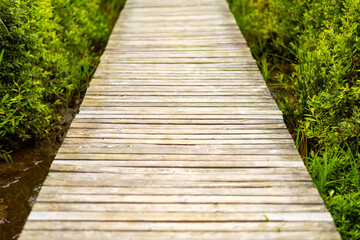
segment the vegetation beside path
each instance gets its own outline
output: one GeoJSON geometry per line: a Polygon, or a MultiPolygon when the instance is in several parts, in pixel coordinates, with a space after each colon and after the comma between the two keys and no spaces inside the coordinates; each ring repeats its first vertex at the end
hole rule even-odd
{"type": "Polygon", "coordinates": [[[55,138],[58,133],[62,131],[63,118],[72,107],[80,101],[80,96],[86,89],[103,50],[107,42],[112,28],[125,1],[124,0],[0,0],[0,160],[11,161],[11,153],[24,143],[34,139],[48,136],[55,138]]]}
{"type": "Polygon", "coordinates": [[[291,132],[313,180],[331,213],[338,229],[344,239],[360,239],[360,110],[360,0],[339,1],[335,0],[227,0],[260,68],[280,108],[284,114],[285,121],[291,132]]]}

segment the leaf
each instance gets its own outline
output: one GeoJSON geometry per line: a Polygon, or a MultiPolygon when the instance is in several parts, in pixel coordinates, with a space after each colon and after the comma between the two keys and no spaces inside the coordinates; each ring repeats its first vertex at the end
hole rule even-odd
{"type": "MultiPolygon", "coordinates": [[[[0,54],[0,66],[2,61],[3,57],[4,51],[6,49],[3,49],[0,54]]],[[[1,20],[1,19],[0,18],[0,20],[1,20]]]]}
{"type": "Polygon", "coordinates": [[[9,123],[10,118],[14,115],[17,110],[15,109],[4,121],[0,124],[0,128],[2,128],[8,121],[9,123]]]}
{"type": "Polygon", "coordinates": [[[5,94],[5,95],[2,100],[3,103],[5,103],[5,101],[9,98],[9,94],[5,94]]]}
{"type": "Polygon", "coordinates": [[[13,38],[10,33],[4,22],[3,22],[1,18],[0,17],[0,22],[4,27],[6,31],[10,37],[12,40],[13,38]]]}

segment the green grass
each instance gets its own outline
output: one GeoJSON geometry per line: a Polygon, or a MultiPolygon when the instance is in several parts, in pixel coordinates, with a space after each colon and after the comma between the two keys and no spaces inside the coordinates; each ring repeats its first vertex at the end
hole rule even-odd
{"type": "Polygon", "coordinates": [[[359,188],[360,156],[359,152],[360,144],[360,36],[360,0],[337,1],[333,0],[308,1],[298,0],[228,0],[236,19],[268,84],[271,88],[273,95],[277,97],[278,106],[283,112],[285,121],[292,134],[300,153],[303,157],[313,180],[331,213],[338,229],[344,239],[360,239],[359,209],[360,199],[359,188]]]}

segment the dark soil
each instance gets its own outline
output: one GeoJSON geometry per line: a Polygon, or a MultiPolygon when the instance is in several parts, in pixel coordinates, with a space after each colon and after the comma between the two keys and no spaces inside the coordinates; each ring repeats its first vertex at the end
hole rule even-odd
{"type": "Polygon", "coordinates": [[[34,203],[42,185],[49,171],[50,166],[62,142],[71,122],[75,115],[80,104],[78,102],[77,107],[59,111],[64,119],[57,124],[57,134],[51,139],[39,140],[35,142],[24,144],[19,151],[12,154],[13,161],[9,163],[0,162],[0,240],[9,240],[18,238],[34,203]]]}

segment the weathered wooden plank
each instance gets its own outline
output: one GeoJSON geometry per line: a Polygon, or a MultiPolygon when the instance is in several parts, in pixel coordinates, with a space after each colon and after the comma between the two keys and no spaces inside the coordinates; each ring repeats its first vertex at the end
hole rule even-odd
{"type": "MultiPolygon", "coordinates": [[[[326,208],[322,205],[316,204],[312,205],[300,204],[217,204],[213,203],[207,204],[170,204],[172,203],[165,204],[159,203],[161,204],[152,203],[154,204],[118,203],[98,203],[94,204],[88,203],[55,203],[57,204],[42,202],[34,206],[33,210],[38,211],[64,211],[86,212],[90,209],[94,212],[111,212],[115,211],[119,212],[123,211],[148,212],[168,212],[170,209],[174,212],[222,212],[226,213],[239,212],[293,212],[319,212],[326,211],[326,208]]],[[[296,224],[290,224],[295,228],[296,228],[296,224]]],[[[188,226],[188,230],[193,227],[188,226]]],[[[48,185],[46,189],[51,188],[48,185]]]]}
{"type": "Polygon", "coordinates": [[[241,129],[237,128],[233,129],[220,129],[222,128],[215,129],[210,126],[206,128],[199,128],[187,129],[181,128],[179,129],[170,127],[166,128],[150,127],[144,128],[140,126],[139,128],[126,128],[126,127],[114,129],[115,128],[103,129],[75,129],[71,128],[70,133],[82,133],[89,134],[94,133],[94,134],[98,133],[107,134],[119,134],[117,133],[126,134],[153,134],[186,135],[215,135],[219,134],[224,135],[230,134],[233,135],[262,134],[260,135],[273,134],[288,134],[288,130],[286,128],[268,129],[241,129]]]}
{"type": "MultiPolygon", "coordinates": [[[[276,146],[280,148],[292,148],[294,147],[293,143],[291,139],[234,139],[223,139],[219,140],[197,139],[195,140],[187,139],[130,139],[96,138],[81,138],[83,139],[75,138],[67,138],[63,144],[72,144],[76,145],[97,143],[108,144],[108,145],[115,144],[132,144],[171,145],[194,145],[192,146],[201,145],[239,145],[239,148],[260,148],[272,147],[276,146]],[[242,144],[249,144],[246,147],[242,144]],[[260,147],[256,147],[257,144],[260,147]]],[[[86,129],[85,127],[80,129],[86,129]]]]}
{"type": "MultiPolygon", "coordinates": [[[[149,46],[146,48],[142,48],[138,46],[128,46],[125,51],[132,52],[141,52],[152,51],[167,52],[176,50],[177,51],[205,51],[207,52],[214,48],[212,46],[200,45],[198,46],[149,46]]],[[[229,44],[225,44],[217,46],[218,50],[221,51],[235,52],[239,50],[239,47],[235,47],[233,43],[233,45],[229,44]]],[[[110,47],[105,50],[106,51],[114,51],[120,49],[118,48],[110,47]]],[[[179,29],[174,29],[172,30],[179,33],[179,29]]],[[[180,70],[178,71],[190,72],[185,69],[184,70],[180,70]]]]}
{"type": "MultiPolygon", "coordinates": [[[[170,129],[175,130],[173,129],[178,129],[184,130],[188,129],[201,130],[224,130],[222,131],[231,130],[247,130],[247,129],[255,131],[260,131],[263,129],[286,129],[286,126],[283,124],[260,124],[232,125],[228,124],[225,128],[223,125],[199,125],[191,124],[185,125],[167,124],[120,124],[98,123],[90,123],[72,122],[70,129],[80,128],[81,129],[105,129],[107,130],[114,129],[170,129]]],[[[286,143],[293,143],[291,140],[286,143]]],[[[84,106],[88,107],[89,105],[84,106]]],[[[275,142],[270,142],[273,143],[275,142]]]]}
{"type": "Polygon", "coordinates": [[[138,17],[127,15],[127,21],[121,21],[121,18],[117,23],[117,27],[124,25],[127,26],[135,25],[140,26],[144,24],[157,24],[160,26],[164,25],[171,26],[176,26],[181,23],[187,26],[191,26],[196,24],[196,20],[200,22],[198,26],[205,25],[216,24],[221,27],[223,24],[230,25],[234,20],[229,16],[221,16],[217,15],[222,19],[214,19],[214,16],[196,15],[188,16],[182,15],[184,16],[176,16],[172,15],[164,16],[145,16],[140,18],[138,17]],[[165,18],[168,21],[164,21],[165,18]],[[178,19],[181,18],[181,20],[178,19]]]}
{"type": "Polygon", "coordinates": [[[53,162],[59,164],[73,164],[79,166],[87,165],[91,166],[95,165],[96,166],[128,167],[186,167],[209,168],[256,168],[254,167],[263,168],[285,168],[289,167],[296,168],[303,168],[304,164],[300,161],[258,161],[254,160],[248,161],[243,160],[233,161],[215,161],[217,160],[205,161],[200,160],[196,161],[176,160],[169,161],[163,160],[162,161],[158,160],[138,161],[137,159],[131,160],[120,160],[122,159],[110,160],[106,159],[104,156],[96,158],[90,159],[92,158],[82,157],[77,155],[67,154],[60,154],[60,156],[53,162]]]}
{"type": "MultiPolygon", "coordinates": [[[[236,146],[238,150],[239,149],[270,149],[274,148],[285,149],[296,149],[293,143],[289,143],[273,144],[269,143],[263,144],[255,142],[251,144],[245,145],[239,145],[239,142],[230,144],[221,140],[203,140],[206,141],[213,141],[209,144],[203,143],[198,140],[174,140],[170,141],[159,139],[161,140],[151,139],[115,139],[116,141],[110,138],[104,139],[96,139],[88,138],[82,139],[70,138],[65,142],[63,144],[71,148],[87,148],[86,146],[92,147],[103,148],[128,147],[130,143],[132,147],[153,147],[174,145],[202,147],[209,149],[213,148],[219,148],[224,147],[224,145],[236,146]]],[[[247,140],[243,140],[244,143],[247,140]]]]}
{"type": "MultiPolygon", "coordinates": [[[[180,119],[158,119],[154,120],[148,119],[138,119],[134,120],[128,119],[113,119],[109,118],[99,119],[93,119],[91,120],[79,118],[78,117],[73,120],[73,122],[90,123],[88,122],[95,123],[100,123],[121,124],[119,123],[126,124],[161,124],[168,125],[166,124],[179,125],[226,125],[230,124],[233,125],[256,124],[284,124],[283,119],[276,119],[272,118],[264,119],[250,118],[228,119],[219,119],[221,120],[213,119],[188,119],[184,120],[180,119]]],[[[109,100],[105,102],[114,102],[112,103],[123,102],[115,99],[109,100]]],[[[99,99],[97,96],[91,99],[99,99]]]]}
{"type": "MultiPolygon", "coordinates": [[[[117,71],[113,72],[101,71],[100,70],[95,73],[94,78],[95,79],[99,78],[99,76],[104,76],[102,77],[110,76],[115,79],[124,78],[129,80],[142,79],[163,79],[184,80],[182,81],[189,80],[193,81],[202,80],[214,80],[223,81],[232,80],[241,81],[239,80],[247,81],[256,80],[260,81],[265,85],[263,81],[259,72],[255,71],[244,71],[246,70],[238,71],[217,71],[215,75],[200,69],[194,72],[177,70],[172,72],[168,71],[162,71],[160,72],[148,70],[149,71],[135,72],[130,72],[125,70],[121,72],[117,71]]],[[[241,84],[241,82],[238,83],[241,84]]]]}
{"type": "Polygon", "coordinates": [[[226,119],[138,119],[140,118],[133,119],[107,118],[97,119],[79,118],[80,117],[73,119],[73,122],[90,123],[95,123],[126,124],[165,124],[165,125],[169,124],[178,125],[182,124],[185,125],[189,124],[204,125],[220,125],[235,124],[240,125],[248,123],[251,124],[260,124],[283,123],[283,119],[276,119],[272,118],[264,119],[248,118],[226,119]]]}
{"type": "Polygon", "coordinates": [[[178,31],[185,30],[190,30],[194,31],[197,29],[205,29],[209,31],[218,29],[220,28],[224,30],[233,31],[235,30],[238,31],[238,27],[231,25],[230,20],[223,20],[215,27],[208,24],[214,24],[217,22],[215,21],[209,21],[205,23],[199,22],[201,23],[189,22],[184,27],[184,23],[179,22],[175,23],[170,23],[172,22],[166,23],[147,23],[145,22],[140,24],[135,22],[129,23],[125,23],[120,21],[115,25],[114,30],[129,30],[145,32],[146,33],[150,28],[150,32],[154,31],[154,27],[156,32],[162,32],[166,31],[170,33],[171,31],[178,30],[178,31]]]}
{"type": "MultiPolygon", "coordinates": [[[[131,71],[124,69],[121,71],[114,70],[112,71],[103,71],[99,70],[95,73],[95,77],[104,75],[111,76],[124,76],[128,78],[137,77],[137,76],[144,77],[142,76],[152,77],[156,76],[163,77],[180,77],[187,78],[185,77],[210,78],[215,78],[220,77],[224,78],[228,77],[244,79],[244,75],[250,78],[257,78],[257,79],[261,78],[260,72],[255,70],[243,70],[235,69],[230,71],[224,70],[218,70],[213,72],[209,72],[208,70],[200,68],[195,71],[191,71],[186,69],[176,69],[178,70],[173,69],[172,71],[168,70],[157,71],[153,70],[144,69],[140,71],[131,70],[131,71]]],[[[161,49],[152,49],[152,51],[161,51],[161,49]]],[[[183,51],[180,48],[179,51],[183,51]]],[[[133,52],[132,50],[128,52],[133,52]]]]}
{"type": "MultiPolygon", "coordinates": [[[[215,134],[183,134],[134,134],[112,133],[103,133],[105,134],[95,132],[87,134],[85,131],[76,132],[74,131],[70,131],[67,136],[74,138],[101,138],[124,139],[165,139],[174,140],[178,139],[191,140],[189,139],[196,140],[228,140],[233,139],[237,140],[244,139],[291,139],[291,137],[288,133],[270,134],[215,134]]],[[[296,151],[295,154],[299,154],[296,151]]]]}
{"type": "MultiPolygon", "coordinates": [[[[165,69],[160,71],[154,71],[148,70],[140,71],[136,69],[131,70],[127,69],[121,70],[116,69],[110,72],[104,70],[100,70],[95,73],[94,79],[99,79],[110,80],[121,80],[125,82],[128,81],[138,80],[138,82],[134,82],[135,84],[140,83],[148,83],[166,80],[169,80],[169,84],[176,83],[180,85],[185,84],[191,84],[193,80],[195,85],[207,84],[211,85],[211,83],[219,83],[223,81],[224,84],[229,83],[233,83],[237,82],[239,86],[246,84],[246,79],[239,76],[242,74],[233,70],[215,70],[209,69],[208,73],[201,77],[196,71],[192,73],[191,71],[184,71],[173,69],[173,71],[165,69]]],[[[242,70],[243,74],[249,74],[249,84],[260,84],[253,86],[266,85],[260,78],[255,69],[250,69],[246,70],[242,70]]]]}
{"type": "MultiPolygon", "coordinates": [[[[228,91],[224,90],[214,91],[204,89],[200,90],[197,89],[186,91],[173,90],[171,89],[155,92],[151,91],[146,91],[144,88],[144,91],[126,91],[127,87],[123,86],[99,86],[99,90],[95,89],[91,89],[86,93],[90,96],[98,95],[99,96],[115,96],[119,97],[126,96],[170,96],[187,96],[191,97],[192,96],[196,97],[207,96],[238,96],[246,98],[248,96],[256,97],[260,98],[266,94],[267,90],[260,89],[258,90],[253,89],[249,90],[248,89],[240,90],[232,89],[234,90],[228,91]]],[[[240,108],[239,111],[244,110],[240,108]]],[[[245,109],[250,111],[252,109],[245,109]]],[[[133,87],[136,88],[136,86],[133,87]]],[[[151,88],[151,86],[148,87],[151,88]]]]}
{"type": "Polygon", "coordinates": [[[197,146],[178,146],[168,147],[160,145],[152,146],[147,144],[141,145],[124,145],[116,146],[110,145],[96,147],[97,144],[90,144],[85,147],[81,145],[67,145],[58,152],[61,153],[70,153],[77,154],[81,153],[102,154],[148,154],[171,155],[233,155],[237,157],[240,155],[281,155],[288,156],[292,155],[296,156],[299,154],[295,148],[284,148],[272,149],[269,147],[265,147],[260,149],[252,148],[234,148],[226,147],[222,145],[220,147],[216,147],[213,145],[206,146],[201,145],[197,146]]]}
{"type": "Polygon", "coordinates": [[[134,102],[208,102],[206,101],[213,102],[251,102],[274,103],[274,100],[269,96],[226,96],[228,95],[214,97],[214,95],[210,96],[180,96],[176,95],[170,96],[163,96],[159,95],[147,96],[141,95],[139,92],[138,96],[126,96],[122,94],[118,94],[118,96],[106,97],[89,95],[89,98],[94,99],[108,100],[112,101],[125,102],[123,101],[134,102]]]}
{"type": "Polygon", "coordinates": [[[246,108],[253,107],[269,107],[271,108],[276,106],[275,103],[261,103],[263,102],[255,103],[219,103],[221,102],[215,103],[212,102],[208,103],[203,103],[195,102],[191,103],[171,102],[119,102],[115,102],[110,99],[108,101],[104,101],[88,98],[83,101],[83,107],[92,107],[96,106],[109,107],[248,107],[246,108]]]}
{"type": "Polygon", "coordinates": [[[215,155],[210,153],[201,155],[199,154],[175,154],[171,155],[171,154],[166,155],[162,154],[131,154],[129,153],[125,154],[97,153],[99,154],[89,153],[85,152],[79,153],[67,153],[59,152],[56,157],[56,159],[75,159],[98,160],[117,160],[140,161],[224,161],[224,165],[228,161],[240,161],[244,160],[249,161],[251,160],[256,161],[301,161],[300,156],[295,154],[293,155],[267,155],[260,152],[256,155],[215,155]]]}
{"type": "Polygon", "coordinates": [[[142,240],[156,239],[158,240],[179,239],[186,240],[190,239],[195,240],[211,239],[216,240],[225,240],[223,239],[232,240],[244,239],[259,240],[287,240],[291,239],[312,240],[339,240],[340,236],[335,231],[321,231],[321,230],[312,232],[306,231],[297,231],[293,232],[289,231],[265,232],[235,232],[231,233],[225,232],[212,232],[214,231],[206,232],[202,231],[198,232],[186,232],[166,231],[158,232],[154,231],[138,232],[124,231],[118,232],[89,230],[87,231],[56,231],[52,230],[48,231],[40,230],[42,231],[34,231],[25,229],[23,240],[33,239],[46,240],[50,239],[54,240],[75,239],[84,239],[84,238],[92,240],[107,239],[112,240],[114,239],[114,235],[122,239],[127,240],[133,239],[142,240]]]}
{"type": "Polygon", "coordinates": [[[181,86],[211,85],[222,85],[233,84],[237,83],[237,86],[265,86],[265,84],[261,78],[261,75],[256,74],[256,72],[248,72],[248,76],[246,78],[242,77],[240,73],[222,72],[217,72],[215,76],[207,75],[201,76],[195,73],[190,75],[189,72],[173,72],[173,74],[167,72],[163,72],[162,74],[150,71],[146,72],[141,72],[137,71],[133,73],[124,70],[124,72],[119,72],[111,73],[104,71],[100,71],[96,72],[93,78],[92,82],[96,82],[113,83],[121,84],[130,83],[141,85],[145,85],[154,83],[172,86],[175,84],[181,86]]]}
{"type": "Polygon", "coordinates": [[[152,92],[146,91],[127,92],[125,91],[116,91],[116,87],[115,87],[114,91],[93,91],[89,90],[88,95],[91,96],[106,96],[104,97],[111,96],[117,97],[130,96],[140,96],[144,97],[149,96],[151,97],[156,96],[170,96],[168,97],[177,96],[190,96],[188,97],[196,96],[194,97],[203,96],[219,97],[224,96],[239,96],[243,97],[250,96],[259,96],[259,98],[263,96],[263,94],[261,93],[251,92],[247,91],[243,92],[239,91],[218,91],[220,92],[212,91],[203,92],[201,91],[197,92],[183,91],[185,92],[175,91],[152,92]]]}
{"type": "Polygon", "coordinates": [[[199,64],[193,63],[187,63],[189,64],[181,63],[168,64],[146,63],[128,63],[106,64],[106,63],[99,65],[98,69],[102,71],[107,70],[114,70],[116,73],[116,70],[122,71],[123,70],[153,70],[155,69],[160,71],[164,70],[167,71],[171,71],[179,69],[185,69],[188,71],[196,70],[200,68],[207,71],[236,71],[241,70],[258,71],[258,67],[254,61],[250,63],[197,63],[199,64]]]}
{"type": "MultiPolygon", "coordinates": [[[[138,16],[140,15],[145,16],[153,16],[151,15],[160,16],[172,16],[174,15],[179,16],[192,15],[190,16],[199,15],[207,15],[211,14],[213,16],[214,14],[221,15],[226,14],[224,15],[229,15],[229,10],[218,6],[213,6],[205,4],[202,5],[201,8],[204,11],[199,11],[199,9],[192,6],[179,5],[177,6],[161,6],[161,8],[145,8],[147,7],[131,8],[128,2],[125,11],[122,12],[118,21],[127,21],[123,19],[133,15],[138,16]]],[[[238,34],[241,32],[235,32],[237,33],[232,32],[232,34],[238,34]]]]}
{"type": "MultiPolygon", "coordinates": [[[[113,49],[117,49],[123,45],[127,45],[129,49],[133,48],[134,49],[139,50],[143,48],[145,49],[152,48],[160,48],[164,49],[181,47],[186,48],[187,44],[191,44],[193,49],[197,48],[205,50],[214,47],[218,47],[221,49],[231,49],[229,50],[235,49],[240,43],[230,43],[224,42],[220,43],[204,42],[200,41],[196,44],[194,43],[178,42],[177,44],[169,42],[163,44],[160,42],[149,42],[147,45],[141,44],[139,48],[139,43],[134,42],[130,42],[126,44],[122,42],[115,42],[107,46],[107,50],[113,49]]],[[[232,66],[235,70],[236,65],[231,63],[227,63],[231,66],[225,66],[228,64],[220,64],[212,63],[207,65],[207,67],[204,63],[202,67],[206,67],[213,69],[231,69],[232,66]]],[[[254,61],[253,63],[242,63],[244,64],[239,63],[239,69],[246,69],[246,67],[250,69],[259,69],[254,61]]],[[[109,69],[115,69],[121,67],[126,67],[124,66],[118,66],[122,63],[120,63],[113,67],[109,69]]],[[[196,66],[190,66],[190,69],[194,69],[196,66]]],[[[144,69],[148,69],[144,65],[144,69]]],[[[186,66],[179,66],[180,68],[186,66]]],[[[189,63],[185,65],[191,65],[189,63]]],[[[169,68],[170,66],[166,66],[169,68]]],[[[150,64],[143,64],[148,65],[150,64]]],[[[245,45],[245,43],[242,44],[245,45]]],[[[176,64],[179,65],[181,64],[176,64]]],[[[103,69],[105,68],[100,68],[103,69]]]]}
{"type": "MultiPolygon", "coordinates": [[[[199,175],[203,175],[205,174],[210,176],[215,175],[229,174],[258,175],[287,174],[307,174],[306,169],[302,168],[236,168],[208,168],[204,169],[200,168],[151,168],[131,167],[123,168],[97,165],[85,166],[76,166],[69,164],[60,164],[54,163],[52,167],[51,171],[56,172],[64,172],[105,173],[132,174],[180,174],[199,175]]],[[[202,189],[198,189],[199,194],[202,189]]]]}
{"type": "Polygon", "coordinates": [[[269,93],[267,88],[264,86],[219,86],[220,85],[214,86],[205,85],[197,86],[193,85],[193,86],[147,86],[148,85],[142,86],[107,86],[95,85],[97,86],[92,86],[88,88],[88,92],[96,91],[107,92],[105,91],[134,92],[146,92],[150,91],[167,92],[177,91],[188,92],[214,92],[212,91],[221,92],[229,92],[233,91],[238,93],[247,92],[254,95],[260,93],[263,95],[269,93]]]}
{"type": "MultiPolygon", "coordinates": [[[[180,45],[181,46],[187,45],[198,46],[196,45],[201,44],[200,46],[215,44],[246,44],[246,41],[240,38],[232,37],[234,38],[223,38],[219,39],[213,38],[205,38],[201,39],[191,38],[182,38],[180,42],[179,39],[174,38],[172,39],[168,38],[164,39],[165,38],[156,39],[158,38],[150,39],[144,38],[140,39],[134,38],[135,39],[127,38],[117,38],[110,42],[110,46],[121,44],[122,46],[133,45],[140,45],[143,47],[150,45],[155,45],[159,44],[176,46],[180,45]]],[[[254,61],[250,56],[248,59],[252,64],[254,61]]],[[[144,25],[151,24],[153,23],[146,22],[144,25]]],[[[157,25],[159,23],[154,23],[157,25]]],[[[122,61],[117,61],[120,62],[122,61]]]]}
{"type": "Polygon", "coordinates": [[[226,144],[217,144],[219,143],[211,144],[185,144],[187,143],[177,144],[182,146],[169,146],[170,144],[162,143],[164,144],[152,143],[134,143],[130,145],[127,143],[105,143],[93,142],[85,141],[85,143],[75,143],[74,141],[65,143],[66,147],[72,149],[77,148],[82,149],[91,148],[95,148],[99,149],[104,148],[103,151],[107,152],[108,149],[112,149],[117,148],[121,149],[134,148],[146,148],[143,150],[147,152],[147,148],[156,148],[160,151],[166,152],[169,147],[175,149],[174,154],[178,151],[187,150],[191,153],[200,149],[206,152],[210,150],[214,151],[214,154],[218,154],[218,152],[227,151],[227,155],[236,154],[237,151],[244,151],[248,152],[247,149],[259,149],[264,150],[264,154],[266,154],[268,149],[278,148],[284,150],[284,154],[289,152],[294,153],[290,150],[295,150],[295,153],[297,153],[294,144],[266,144],[262,145],[258,144],[240,145],[235,145],[223,146],[226,144]]]}
{"type": "Polygon", "coordinates": [[[223,78],[200,79],[194,78],[185,79],[185,77],[181,78],[181,80],[170,77],[162,77],[164,78],[156,77],[147,77],[149,76],[143,78],[139,77],[134,77],[132,78],[128,76],[123,79],[115,76],[114,78],[96,78],[92,80],[92,86],[98,85],[103,86],[101,85],[108,86],[106,85],[117,86],[132,86],[136,87],[147,86],[153,86],[184,87],[188,87],[192,86],[196,87],[207,86],[235,86],[239,88],[250,87],[259,87],[257,88],[265,87],[262,81],[254,79],[255,80],[244,80],[233,78],[237,80],[227,80],[223,78]]]}
{"type": "Polygon", "coordinates": [[[329,231],[334,230],[333,224],[326,222],[311,223],[307,222],[302,222],[301,224],[292,222],[253,222],[249,223],[245,222],[232,222],[234,223],[224,222],[217,223],[209,222],[190,222],[192,223],[186,222],[134,222],[130,223],[126,222],[111,222],[105,225],[98,222],[80,222],[76,224],[72,223],[53,221],[42,222],[32,221],[29,225],[29,229],[36,230],[36,229],[51,230],[84,230],[88,229],[97,230],[128,231],[146,231],[150,229],[153,231],[174,231],[178,232],[199,231],[206,231],[215,232],[219,231],[236,232],[256,232],[260,230],[266,232],[276,232],[280,230],[284,232],[291,231],[313,231],[314,229],[318,229],[322,231],[329,231]]]}
{"type": "MultiPolygon", "coordinates": [[[[96,212],[72,212],[69,214],[66,212],[40,211],[32,211],[29,217],[29,221],[38,220],[56,220],[79,221],[83,220],[92,221],[166,221],[175,222],[190,221],[194,222],[203,221],[224,222],[240,221],[260,221],[265,222],[269,220],[275,222],[279,222],[306,221],[310,222],[325,221],[332,222],[331,215],[327,212],[320,212],[276,213],[271,212],[257,213],[209,213],[195,212],[191,213],[185,212],[165,212],[161,213],[155,212],[156,213],[148,212],[139,213],[133,212],[106,212],[102,213],[96,212]]],[[[97,194],[91,197],[97,198],[97,194]]],[[[66,197],[72,198],[72,195],[66,197]]]]}
{"type": "Polygon", "coordinates": [[[254,174],[244,175],[246,174],[238,175],[234,174],[222,175],[205,175],[197,174],[199,175],[183,174],[143,174],[137,173],[137,174],[97,173],[87,173],[71,172],[71,174],[64,172],[51,172],[46,180],[46,184],[52,185],[57,184],[61,184],[85,186],[95,184],[113,186],[121,186],[121,181],[141,179],[151,181],[191,181],[195,187],[196,182],[249,182],[256,181],[260,182],[265,181],[273,182],[280,181],[311,181],[311,177],[306,174],[278,174],[258,175],[254,174]]]}
{"type": "MultiPolygon", "coordinates": [[[[75,181],[70,181],[58,179],[53,179],[55,180],[48,181],[44,183],[44,186],[69,186],[92,187],[132,187],[136,186],[157,187],[159,188],[164,187],[201,187],[205,188],[214,187],[240,187],[257,188],[278,187],[276,186],[285,187],[301,188],[306,187],[314,187],[314,184],[310,181],[303,182],[293,181],[280,182],[278,181],[265,181],[241,182],[230,182],[220,181],[216,182],[196,181],[183,181],[180,183],[177,181],[168,180],[160,181],[162,180],[150,181],[147,179],[140,180],[138,179],[133,179],[123,180],[120,182],[116,182],[112,181],[111,183],[107,182],[98,182],[94,181],[90,182],[83,182],[77,185],[75,181]]],[[[282,202],[282,204],[293,204],[290,202],[282,202]]],[[[251,202],[246,202],[246,204],[253,203],[251,202]]],[[[302,204],[297,202],[294,204],[302,204]]],[[[269,202],[264,204],[270,204],[269,202]]]]}
{"type": "MultiPolygon", "coordinates": [[[[175,187],[169,188],[141,187],[135,188],[113,187],[103,187],[99,188],[85,187],[64,187],[44,186],[42,192],[44,194],[88,194],[92,195],[95,194],[107,194],[112,195],[116,194],[129,195],[135,195],[152,194],[156,193],[160,195],[221,195],[244,196],[286,196],[290,195],[307,196],[311,196],[318,195],[318,191],[313,188],[293,188],[285,187],[263,188],[206,188],[208,189],[192,187],[194,188],[175,187]]],[[[245,208],[247,212],[250,210],[245,208]]],[[[130,208],[126,207],[128,211],[130,208]]],[[[262,209],[263,212],[266,209],[262,209]]]]}
{"type": "Polygon", "coordinates": [[[160,59],[156,58],[151,59],[142,57],[141,59],[140,57],[136,59],[128,59],[124,58],[120,61],[116,61],[114,58],[110,59],[102,60],[102,63],[107,64],[119,63],[120,64],[203,64],[224,63],[231,63],[235,61],[244,64],[244,65],[253,66],[253,64],[249,62],[250,61],[246,58],[237,59],[229,58],[226,59],[222,58],[210,58],[198,59],[192,58],[194,59],[184,58],[185,59],[180,58],[176,58],[168,59],[164,58],[160,59]]]}
{"type": "MultiPolygon", "coordinates": [[[[131,48],[129,49],[126,48],[121,50],[105,50],[101,58],[102,60],[111,59],[115,63],[120,63],[124,60],[142,60],[138,57],[144,57],[144,60],[149,60],[153,59],[160,60],[172,60],[195,61],[212,61],[217,59],[224,60],[234,60],[234,62],[241,61],[245,62],[252,63],[253,61],[251,53],[248,49],[235,49],[232,51],[225,49],[220,49],[217,51],[206,50],[202,47],[198,49],[194,49],[194,47],[187,49],[179,48],[158,48],[158,50],[151,49],[151,48],[143,50],[131,48]],[[121,59],[118,57],[121,56],[121,59]]],[[[152,39],[157,39],[164,38],[165,35],[161,33],[155,33],[144,35],[128,34],[128,38],[145,39],[151,40],[152,39]]],[[[184,35],[188,38],[194,38],[188,34],[190,33],[178,33],[179,38],[184,35]]],[[[170,40],[175,38],[175,36],[172,38],[168,40],[170,40]]],[[[122,37],[125,34],[121,34],[122,37]]]]}
{"type": "Polygon", "coordinates": [[[77,116],[77,118],[88,119],[158,119],[156,120],[165,119],[175,119],[198,120],[202,120],[207,119],[211,120],[218,119],[225,120],[257,119],[277,119],[281,120],[283,116],[275,112],[275,114],[270,115],[266,115],[259,113],[257,115],[253,114],[234,114],[230,115],[228,114],[208,115],[202,114],[204,115],[190,114],[185,115],[183,114],[149,114],[145,115],[139,114],[133,115],[135,114],[115,114],[109,115],[101,114],[87,114],[83,113],[77,116]]]}

